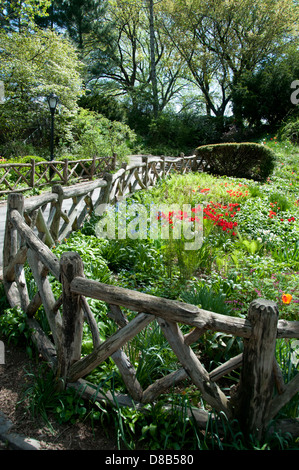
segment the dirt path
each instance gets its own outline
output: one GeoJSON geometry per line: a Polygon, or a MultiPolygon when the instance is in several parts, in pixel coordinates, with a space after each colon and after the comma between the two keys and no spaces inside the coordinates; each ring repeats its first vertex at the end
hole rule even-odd
{"type": "MultiPolygon", "coordinates": [[[[23,389],[28,379],[25,368],[29,371],[31,366],[37,368],[36,364],[30,360],[26,353],[20,348],[14,346],[8,345],[5,351],[5,365],[0,365],[0,411],[14,424],[8,432],[17,433],[38,441],[41,450],[117,450],[116,442],[113,435],[107,435],[100,424],[96,424],[94,431],[89,421],[72,424],[68,423],[60,425],[54,422],[51,422],[56,432],[52,434],[42,420],[34,419],[28,414],[23,406],[17,406],[17,404],[23,396],[23,389]]],[[[0,450],[6,449],[5,443],[0,441],[0,450]]]]}

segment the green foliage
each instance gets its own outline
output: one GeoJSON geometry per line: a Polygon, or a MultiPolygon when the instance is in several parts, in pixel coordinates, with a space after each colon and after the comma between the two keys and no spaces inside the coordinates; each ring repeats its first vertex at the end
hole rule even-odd
{"type": "Polygon", "coordinates": [[[50,0],[28,0],[25,2],[13,2],[6,0],[1,0],[0,5],[0,13],[1,27],[5,28],[5,30],[15,30],[19,31],[25,28],[30,27],[34,27],[34,20],[37,15],[41,17],[47,16],[47,10],[50,6],[50,0]]]}
{"type": "Polygon", "coordinates": [[[21,345],[25,346],[27,352],[30,357],[32,356],[33,346],[31,339],[31,331],[27,324],[26,319],[27,318],[26,314],[22,311],[20,307],[15,307],[13,308],[8,308],[0,314],[0,331],[7,341],[12,343],[15,345],[21,345]]]}
{"type": "MultiPolygon", "coordinates": [[[[246,71],[240,76],[234,85],[232,97],[234,114],[237,120],[247,121],[253,126],[261,126],[261,122],[264,120],[273,128],[294,114],[296,117],[296,107],[291,102],[291,84],[299,74],[299,55],[297,49],[292,47],[284,55],[273,58],[264,64],[256,71],[246,71]]],[[[283,138],[289,138],[285,134],[283,138]]]]}
{"type": "Polygon", "coordinates": [[[290,119],[283,123],[278,133],[278,134],[282,140],[288,141],[288,140],[294,144],[299,144],[299,119],[297,118],[292,118],[294,119],[290,119]]]}
{"type": "Polygon", "coordinates": [[[202,145],[220,142],[223,135],[229,128],[231,119],[227,118],[207,116],[201,116],[198,112],[186,111],[179,113],[168,111],[162,111],[157,118],[149,119],[141,115],[138,120],[135,112],[133,116],[136,122],[132,121],[129,115],[129,121],[143,138],[143,146],[155,155],[172,155],[176,156],[183,152],[191,155],[199,143],[202,145]]]}
{"type": "Polygon", "coordinates": [[[237,178],[244,178],[264,181],[273,172],[275,159],[275,154],[268,148],[262,145],[255,143],[242,143],[238,144],[232,143],[225,143],[198,147],[196,150],[197,154],[203,161],[203,166],[205,170],[213,174],[222,175],[233,176],[237,178]]]}
{"type": "Polygon", "coordinates": [[[103,116],[94,112],[80,109],[78,114],[72,124],[72,134],[76,143],[73,147],[73,152],[82,158],[91,158],[95,155],[99,157],[110,156],[114,153],[117,153],[119,159],[123,160],[131,151],[136,138],[135,134],[128,126],[117,121],[111,121],[103,116]]]}
{"type": "Polygon", "coordinates": [[[0,34],[0,45],[2,52],[0,59],[0,79],[4,81],[5,87],[5,105],[0,107],[0,144],[2,144],[2,156],[9,157],[10,146],[5,150],[5,144],[14,141],[26,141],[26,145],[31,144],[37,146],[49,146],[50,112],[46,98],[54,89],[59,98],[59,107],[56,113],[56,127],[55,138],[57,142],[61,139],[69,139],[69,131],[70,121],[77,111],[77,99],[82,93],[81,65],[77,57],[75,49],[68,40],[50,30],[42,30],[36,29],[32,31],[25,31],[7,34],[2,30],[0,34]]]}
{"type": "Polygon", "coordinates": [[[68,239],[63,240],[54,247],[53,250],[57,256],[61,256],[62,253],[68,251],[74,251],[78,253],[83,261],[85,273],[87,277],[96,279],[100,282],[110,283],[111,277],[111,273],[102,254],[105,246],[108,243],[104,240],[101,240],[96,237],[83,234],[79,231],[72,233],[68,239]]]}
{"type": "Polygon", "coordinates": [[[18,403],[19,407],[22,403],[33,419],[41,418],[48,427],[51,432],[54,433],[53,421],[60,423],[68,422],[73,423],[87,416],[87,409],[82,398],[76,392],[71,389],[59,390],[57,382],[54,373],[46,364],[43,363],[38,366],[36,370],[32,369],[26,372],[28,384],[24,386],[21,399],[18,403]]]}
{"type": "MultiPolygon", "coordinates": [[[[220,177],[205,173],[185,175],[175,175],[148,191],[141,191],[131,199],[149,207],[151,203],[167,202],[192,203],[209,201],[222,212],[236,207],[234,218],[237,222],[237,234],[233,236],[221,233],[217,225],[204,226],[204,241],[202,247],[192,254],[193,270],[187,274],[184,264],[187,258],[180,245],[175,246],[170,243],[177,240],[144,240],[128,238],[124,240],[105,240],[97,238],[95,226],[100,218],[94,214],[80,232],[73,233],[70,238],[59,243],[53,250],[58,257],[63,252],[72,250],[78,252],[83,259],[86,277],[155,295],[183,301],[220,314],[245,318],[251,301],[260,297],[275,301],[278,306],[281,319],[298,320],[297,304],[299,299],[298,282],[298,186],[297,160],[298,149],[269,138],[263,140],[265,146],[275,148],[277,157],[272,175],[264,182],[231,177],[220,177]],[[291,304],[283,304],[282,293],[292,294],[291,304]]],[[[200,432],[192,416],[192,407],[205,404],[196,386],[184,383],[160,397],[155,405],[146,405],[142,411],[120,407],[116,396],[126,392],[123,381],[113,360],[109,359],[89,374],[87,380],[104,394],[112,390],[114,401],[112,408],[97,402],[91,416],[110,426],[115,425],[119,448],[133,449],[140,444],[149,449],[199,449],[213,450],[286,449],[299,447],[290,438],[279,433],[259,443],[255,438],[245,439],[236,422],[229,422],[221,414],[217,422],[209,420],[205,433],[200,432]],[[164,413],[164,404],[168,405],[167,420],[164,413]]],[[[126,352],[137,373],[137,378],[144,387],[178,368],[177,360],[155,321],[127,343],[126,352]]],[[[50,397],[46,390],[48,378],[44,373],[44,384],[30,389],[27,395],[34,414],[38,407],[50,424],[50,415],[60,422],[73,421],[88,414],[85,405],[73,395],[50,397]],[[38,402],[42,395],[48,405],[38,402]]],[[[205,332],[192,347],[195,353],[200,355],[206,370],[210,371],[225,361],[242,352],[243,343],[241,338],[219,332],[205,332]]],[[[276,354],[286,383],[295,376],[298,366],[298,340],[278,340],[276,354]]],[[[89,304],[96,320],[102,342],[116,332],[116,326],[107,316],[107,304],[89,298],[89,304]]],[[[10,315],[0,317],[1,329],[13,338],[19,338],[19,325],[25,322],[15,311],[10,315]]],[[[294,397],[277,417],[298,417],[298,397],[294,397]]],[[[89,354],[93,348],[90,330],[86,322],[83,329],[82,356],[89,354]]],[[[238,370],[221,379],[226,389],[238,379],[238,370]]],[[[50,277],[55,297],[60,295],[61,284],[50,277]]],[[[35,293],[26,268],[30,298],[35,293]]],[[[124,312],[129,320],[136,315],[126,308],[124,312]]],[[[181,327],[183,335],[189,333],[190,328],[185,325],[181,327]]],[[[43,313],[39,310],[38,317],[43,320],[43,313]]]]}
{"type": "MultiPolygon", "coordinates": [[[[295,377],[298,372],[299,358],[299,343],[297,339],[292,339],[288,340],[284,339],[279,339],[276,344],[276,356],[277,360],[280,365],[282,371],[284,382],[287,383],[293,378],[295,377]]],[[[298,417],[299,409],[299,397],[297,393],[284,407],[281,412],[283,416],[294,418],[296,419],[298,417]]]]}
{"type": "Polygon", "coordinates": [[[197,306],[205,310],[222,314],[227,315],[231,315],[231,311],[229,307],[225,302],[226,295],[221,292],[216,292],[212,289],[205,285],[201,285],[197,283],[193,285],[191,289],[182,293],[181,297],[184,302],[192,304],[197,306]]]}
{"type": "MultiPolygon", "coordinates": [[[[231,97],[232,85],[237,84],[243,72],[247,70],[251,72],[259,69],[268,58],[285,52],[292,41],[296,42],[295,24],[298,19],[298,11],[297,4],[292,1],[280,0],[273,2],[269,0],[250,0],[222,2],[193,0],[187,2],[171,0],[165,3],[167,19],[163,24],[166,31],[177,47],[178,55],[184,59],[184,64],[190,75],[192,81],[201,91],[207,110],[218,116],[224,115],[231,97]],[[212,37],[208,36],[212,32],[212,37]]],[[[276,92],[272,89],[273,96],[271,102],[275,104],[276,92]]]]}
{"type": "Polygon", "coordinates": [[[157,379],[175,370],[176,370],[176,357],[170,347],[159,327],[156,321],[153,323],[136,336],[129,344],[129,356],[132,363],[137,364],[136,371],[136,376],[141,385],[144,389],[157,379]]]}

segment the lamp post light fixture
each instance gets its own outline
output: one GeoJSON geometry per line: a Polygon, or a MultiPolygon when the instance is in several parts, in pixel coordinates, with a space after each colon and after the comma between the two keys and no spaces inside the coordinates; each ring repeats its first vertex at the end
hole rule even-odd
{"type": "MultiPolygon", "coordinates": [[[[51,128],[50,149],[50,161],[54,161],[54,116],[57,105],[59,101],[59,98],[53,93],[51,93],[48,97],[47,99],[51,114],[51,128]]],[[[50,178],[53,173],[53,169],[50,168],[50,178]]]]}

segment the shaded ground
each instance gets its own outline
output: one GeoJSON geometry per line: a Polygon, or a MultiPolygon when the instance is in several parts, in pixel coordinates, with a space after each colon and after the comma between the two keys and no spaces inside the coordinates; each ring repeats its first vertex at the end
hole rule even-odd
{"type": "MultiPolygon", "coordinates": [[[[5,354],[5,365],[0,365],[0,411],[14,424],[10,432],[21,434],[29,438],[39,441],[41,450],[117,450],[116,441],[113,435],[107,435],[101,427],[101,425],[96,423],[93,431],[90,421],[80,422],[73,424],[68,423],[60,425],[53,421],[52,422],[55,432],[53,436],[49,429],[41,419],[33,419],[23,405],[16,405],[22,399],[24,387],[28,379],[25,369],[29,370],[30,364],[32,364],[27,355],[22,349],[11,345],[6,345],[5,354]]],[[[7,446],[0,439],[0,450],[4,450],[7,446]]]]}

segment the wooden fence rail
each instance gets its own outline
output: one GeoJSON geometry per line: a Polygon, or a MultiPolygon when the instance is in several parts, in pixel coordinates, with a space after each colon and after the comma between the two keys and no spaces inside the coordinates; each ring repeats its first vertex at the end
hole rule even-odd
{"type": "MultiPolygon", "coordinates": [[[[57,381],[61,386],[79,388],[83,396],[92,399],[114,401],[115,397],[110,393],[103,395],[96,385],[88,383],[84,378],[110,356],[115,363],[122,377],[128,394],[116,397],[120,405],[141,407],[156,400],[160,394],[188,379],[197,387],[206,403],[217,412],[223,412],[230,420],[237,419],[246,435],[254,434],[260,438],[264,436],[271,422],[282,408],[299,390],[299,373],[288,384],[284,384],[275,356],[275,345],[277,338],[299,338],[299,322],[278,319],[278,310],[275,303],[260,298],[250,304],[246,319],[217,314],[182,302],[161,298],[135,291],[101,283],[85,278],[82,258],[76,253],[65,252],[58,260],[50,249],[51,244],[61,233],[65,233],[85,217],[92,205],[90,191],[101,188],[97,201],[113,201],[143,186],[147,187],[166,175],[173,161],[167,166],[164,158],[153,164],[146,158],[140,167],[132,166],[119,170],[118,175],[106,175],[104,180],[67,189],[57,188],[51,193],[26,202],[22,194],[11,194],[8,199],[7,220],[5,235],[3,279],[7,296],[11,306],[19,305],[27,315],[27,321],[32,331],[32,337],[39,351],[55,371],[57,381]],[[178,367],[176,371],[159,379],[144,389],[139,382],[136,371],[127,356],[127,343],[153,322],[159,326],[177,358],[178,367]],[[244,352],[208,373],[196,353],[196,341],[207,331],[223,332],[243,339],[244,352]],[[108,305],[108,316],[116,323],[116,332],[102,343],[95,319],[89,306],[88,299],[99,299],[108,305]],[[64,217],[62,227],[56,221],[61,215],[61,203],[64,197],[72,197],[75,209],[79,198],[89,199],[82,212],[78,211],[76,217],[72,218],[73,211],[64,217]],[[236,368],[241,368],[239,384],[231,388],[231,393],[217,384],[220,378],[236,368]],[[93,351],[82,357],[81,346],[84,322],[88,322],[93,342],[93,351]],[[37,293],[30,298],[23,267],[27,261],[37,285],[37,293]],[[47,336],[34,316],[42,304],[51,330],[51,336],[47,336]],[[55,296],[52,290],[49,274],[60,283],[61,293],[55,296]],[[45,222],[42,209],[46,203],[50,204],[49,224],[45,222]],[[187,325],[191,331],[187,334],[183,334],[181,325],[187,325]],[[124,313],[130,310],[130,318],[124,313]]],[[[295,436],[299,436],[299,420],[275,420],[272,428],[290,432],[295,436]]],[[[203,410],[193,407],[191,411],[200,426],[206,426],[209,414],[203,410]]],[[[181,165],[179,171],[185,171],[185,159],[181,158],[181,165]]]]}
{"type": "Polygon", "coordinates": [[[116,153],[111,157],[95,157],[92,159],[70,160],[70,159],[37,162],[33,159],[28,163],[14,163],[0,164],[0,189],[0,195],[4,195],[8,194],[12,191],[24,192],[31,188],[41,188],[48,185],[59,184],[67,184],[76,180],[91,180],[102,177],[105,173],[116,169],[116,153]]]}

